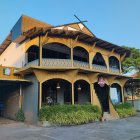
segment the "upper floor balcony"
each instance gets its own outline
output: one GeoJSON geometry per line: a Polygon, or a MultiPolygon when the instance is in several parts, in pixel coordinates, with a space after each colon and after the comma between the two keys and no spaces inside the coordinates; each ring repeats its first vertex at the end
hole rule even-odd
{"type": "Polygon", "coordinates": [[[70,48],[62,44],[58,43],[50,43],[43,46],[41,52],[38,46],[32,46],[27,50],[26,55],[26,62],[25,66],[41,66],[49,68],[80,68],[88,70],[92,70],[100,72],[111,73],[116,74],[120,74],[120,65],[119,61],[116,57],[112,56],[108,58],[108,61],[105,61],[105,60],[101,53],[96,53],[93,58],[91,56],[90,58],[89,52],[85,49],[79,46],[73,47],[75,48],[70,48]]]}

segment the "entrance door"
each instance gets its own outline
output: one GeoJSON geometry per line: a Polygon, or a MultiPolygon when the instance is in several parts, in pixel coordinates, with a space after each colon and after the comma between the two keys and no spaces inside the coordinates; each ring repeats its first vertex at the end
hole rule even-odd
{"type": "Polygon", "coordinates": [[[103,111],[104,112],[108,112],[109,110],[109,87],[106,83],[102,88],[98,83],[97,81],[95,84],[94,82],[94,88],[97,95],[100,101],[103,111]]]}

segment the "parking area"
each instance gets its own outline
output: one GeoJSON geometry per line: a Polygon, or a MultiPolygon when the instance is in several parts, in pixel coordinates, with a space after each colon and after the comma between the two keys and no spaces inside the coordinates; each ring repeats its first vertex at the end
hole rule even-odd
{"type": "Polygon", "coordinates": [[[6,139],[15,140],[140,140],[140,114],[139,112],[137,116],[124,119],[110,121],[101,123],[102,122],[98,122],[84,125],[75,126],[67,127],[69,126],[57,127],[51,127],[45,128],[24,124],[22,123],[10,122],[7,124],[0,125],[0,140],[8,140],[6,139]]]}

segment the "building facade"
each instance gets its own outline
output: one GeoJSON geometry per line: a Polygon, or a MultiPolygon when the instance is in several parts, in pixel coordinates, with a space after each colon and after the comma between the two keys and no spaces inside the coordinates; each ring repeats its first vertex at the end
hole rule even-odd
{"type": "Polygon", "coordinates": [[[119,117],[114,108],[113,103],[120,103],[124,102],[123,88],[125,83],[131,77],[123,76],[121,68],[121,61],[130,55],[130,51],[126,49],[103,40],[98,38],[81,22],[66,24],[58,26],[53,26],[48,24],[26,16],[22,16],[20,18],[12,29],[10,33],[0,46],[0,92],[0,101],[5,103],[5,107],[3,110],[3,116],[14,118],[14,115],[18,108],[22,108],[24,112],[27,121],[34,123],[38,121],[38,111],[42,106],[50,103],[55,104],[81,104],[90,103],[94,105],[98,105],[104,112],[108,112],[115,117],[119,117]]]}

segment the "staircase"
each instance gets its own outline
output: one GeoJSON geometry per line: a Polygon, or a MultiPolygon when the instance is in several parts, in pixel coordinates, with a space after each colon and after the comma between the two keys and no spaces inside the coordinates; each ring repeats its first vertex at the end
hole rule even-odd
{"type": "Polygon", "coordinates": [[[108,112],[104,112],[103,115],[103,121],[115,120],[119,118],[113,116],[108,112]]]}

